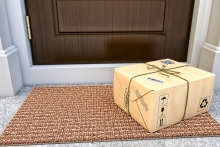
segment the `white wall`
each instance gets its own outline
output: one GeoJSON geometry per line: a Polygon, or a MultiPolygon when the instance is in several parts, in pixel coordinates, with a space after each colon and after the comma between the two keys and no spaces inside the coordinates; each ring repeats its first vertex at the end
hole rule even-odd
{"type": "Polygon", "coordinates": [[[220,0],[214,0],[213,2],[213,6],[211,14],[211,17],[210,21],[208,34],[207,39],[207,43],[209,43],[215,46],[215,55],[214,59],[212,72],[216,74],[215,89],[220,90],[220,0]]]}
{"type": "Polygon", "coordinates": [[[220,46],[220,0],[214,0],[213,3],[211,15],[209,27],[207,39],[207,42],[216,46],[220,46]]]}
{"type": "Polygon", "coordinates": [[[11,35],[10,30],[8,19],[8,16],[6,6],[5,0],[0,0],[0,33],[2,44],[3,49],[5,49],[12,45],[11,35]]]}

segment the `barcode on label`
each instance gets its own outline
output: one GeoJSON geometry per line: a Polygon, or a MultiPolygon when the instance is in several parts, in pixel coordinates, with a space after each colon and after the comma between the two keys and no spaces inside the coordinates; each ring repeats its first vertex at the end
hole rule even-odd
{"type": "Polygon", "coordinates": [[[148,77],[145,79],[147,80],[161,84],[164,84],[165,82],[166,81],[159,80],[154,78],[148,77]]]}

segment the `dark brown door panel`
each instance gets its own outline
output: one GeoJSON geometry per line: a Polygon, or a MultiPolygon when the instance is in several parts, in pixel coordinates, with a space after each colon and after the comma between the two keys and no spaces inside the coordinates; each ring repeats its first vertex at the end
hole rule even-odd
{"type": "Polygon", "coordinates": [[[33,38],[31,42],[33,61],[34,65],[53,64],[71,64],[106,63],[144,62],[166,58],[170,58],[179,61],[186,61],[189,38],[194,0],[25,0],[27,13],[30,17],[31,29],[33,38]]]}
{"type": "Polygon", "coordinates": [[[129,1],[126,0],[122,1],[103,1],[99,0],[93,1],[94,0],[89,1],[81,0],[82,1],[72,0],[73,1],[67,0],[54,0],[55,6],[55,15],[57,15],[58,23],[59,28],[58,29],[61,34],[65,32],[69,33],[84,32],[94,32],[92,33],[101,32],[132,32],[143,31],[141,32],[148,31],[158,31],[162,32],[163,28],[165,8],[165,1],[139,1],[141,0],[129,1]]]}

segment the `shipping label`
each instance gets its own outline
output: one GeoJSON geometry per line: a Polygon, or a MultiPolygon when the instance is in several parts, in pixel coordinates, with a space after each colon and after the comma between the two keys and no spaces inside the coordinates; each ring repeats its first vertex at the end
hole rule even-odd
{"type": "Polygon", "coordinates": [[[165,81],[154,78],[150,77],[147,77],[146,80],[154,82],[160,84],[164,84],[165,82],[165,81]]]}

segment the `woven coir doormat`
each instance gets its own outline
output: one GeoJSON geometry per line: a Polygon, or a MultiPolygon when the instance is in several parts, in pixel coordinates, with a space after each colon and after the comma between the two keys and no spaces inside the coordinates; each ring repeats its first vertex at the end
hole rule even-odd
{"type": "Polygon", "coordinates": [[[7,145],[30,144],[58,143],[77,142],[103,141],[122,140],[127,140],[161,138],[190,137],[205,136],[220,136],[220,125],[207,113],[205,113],[156,132],[154,133],[150,133],[137,123],[127,114],[114,104],[113,97],[113,86],[109,85],[110,86],[80,86],[58,87],[40,87],[34,88],[17,113],[11,121],[0,137],[0,145],[7,145]]]}

